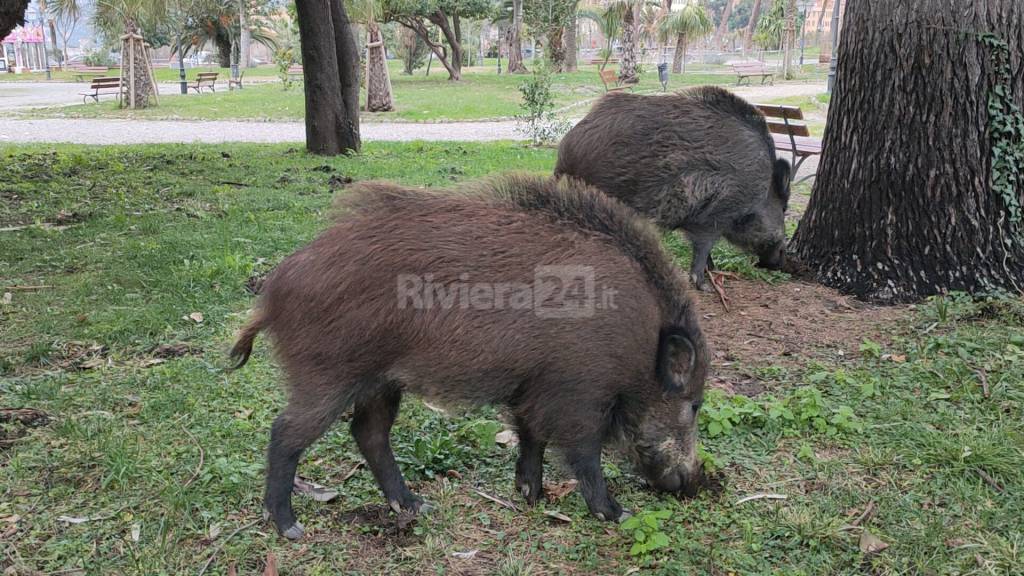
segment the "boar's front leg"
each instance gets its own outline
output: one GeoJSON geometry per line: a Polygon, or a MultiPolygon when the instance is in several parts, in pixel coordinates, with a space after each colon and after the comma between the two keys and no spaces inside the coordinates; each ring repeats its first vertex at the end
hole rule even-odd
{"type": "Polygon", "coordinates": [[[517,417],[516,421],[519,440],[519,454],[516,465],[516,486],[527,502],[531,506],[536,504],[543,491],[542,477],[543,469],[543,457],[547,442],[540,441],[532,432],[523,419],[517,417]]]}
{"type": "Polygon", "coordinates": [[[608,492],[607,485],[601,467],[601,445],[598,441],[574,447],[566,451],[567,460],[579,483],[580,490],[592,514],[602,520],[619,521],[623,520],[629,516],[608,492]]]}
{"type": "Polygon", "coordinates": [[[356,404],[351,425],[351,432],[389,505],[396,512],[403,510],[418,512],[423,504],[422,500],[408,490],[395,459],[390,442],[390,430],[398,413],[401,397],[400,390],[387,390],[376,396],[362,401],[356,404]]]}
{"type": "Polygon", "coordinates": [[[705,279],[705,272],[710,264],[713,268],[711,257],[711,251],[717,239],[717,236],[695,235],[690,235],[693,251],[693,257],[690,270],[690,279],[693,287],[703,291],[708,289],[705,279]]]}

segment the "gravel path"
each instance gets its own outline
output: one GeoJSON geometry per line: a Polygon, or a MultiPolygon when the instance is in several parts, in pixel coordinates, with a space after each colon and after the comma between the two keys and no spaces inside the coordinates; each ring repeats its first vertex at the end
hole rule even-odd
{"type": "MultiPolygon", "coordinates": [[[[0,143],[45,142],[92,144],[125,144],[191,142],[217,143],[228,142],[303,142],[305,135],[304,124],[299,122],[193,121],[159,121],[96,119],[8,119],[0,123],[0,143]]],[[[444,141],[483,141],[521,139],[514,121],[472,121],[474,122],[425,123],[364,122],[361,127],[362,137],[368,141],[398,141],[421,140],[444,141]]],[[[13,83],[0,86],[0,116],[4,109],[11,110],[68,102],[82,88],[82,84],[42,83],[13,83]]],[[[823,93],[824,88],[821,84],[785,84],[777,86],[758,86],[738,88],[737,93],[752,101],[823,93]]]]}

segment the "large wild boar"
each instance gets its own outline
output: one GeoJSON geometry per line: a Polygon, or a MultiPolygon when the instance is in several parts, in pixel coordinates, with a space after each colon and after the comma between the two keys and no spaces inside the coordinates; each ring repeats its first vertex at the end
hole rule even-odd
{"type": "Polygon", "coordinates": [[[360,184],[342,198],[337,221],[310,244],[283,260],[265,282],[261,299],[231,352],[237,367],[248,361],[257,332],[268,331],[287,379],[289,403],[272,424],[264,507],[282,535],[296,539],[304,533],[293,514],[290,497],[299,456],[346,410],[352,408],[351,431],[391,509],[419,511],[422,501],[407,488],[390,447],[389,432],[406,392],[443,405],[503,405],[514,418],[520,438],[515,485],[531,505],[542,495],[542,458],[547,444],[562,450],[591,512],[602,519],[619,520],[625,512],[608,493],[600,462],[602,444],[619,438],[651,485],[660,490],[694,494],[703,475],[696,452],[697,420],[707,366],[706,346],[682,277],[663,251],[653,226],[622,204],[585,185],[526,176],[504,176],[455,193],[414,190],[383,183],[360,184]]]}
{"type": "Polygon", "coordinates": [[[760,257],[760,266],[779,269],[784,263],[785,238],[784,217],[789,197],[790,165],[785,159],[778,159],[763,115],[749,103],[720,87],[701,87],[666,96],[611,93],[604,96],[583,119],[561,140],[555,174],[580,178],[649,217],[665,228],[684,230],[693,245],[691,280],[698,288],[705,288],[704,275],[714,243],[723,235],[733,244],[760,257]]]}

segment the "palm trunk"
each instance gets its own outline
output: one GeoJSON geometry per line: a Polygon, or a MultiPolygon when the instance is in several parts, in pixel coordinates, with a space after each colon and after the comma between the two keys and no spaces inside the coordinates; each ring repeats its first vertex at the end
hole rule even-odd
{"type": "Polygon", "coordinates": [[[750,50],[752,46],[753,33],[755,32],[760,15],[762,4],[762,0],[754,0],[754,2],[749,22],[744,35],[743,46],[744,53],[750,50]]]}
{"type": "Polygon", "coordinates": [[[725,37],[728,32],[728,25],[735,0],[728,0],[723,10],[722,19],[716,33],[716,45],[720,48],[724,47],[725,37]]]}
{"type": "Polygon", "coordinates": [[[951,291],[1024,293],[1024,221],[1014,222],[1014,206],[1024,205],[1024,175],[997,146],[1020,146],[1020,134],[1010,124],[1024,106],[1024,74],[1020,73],[1019,55],[1024,53],[1023,4],[1017,0],[923,0],[899,2],[901,9],[894,11],[891,0],[860,0],[848,3],[838,53],[838,67],[817,181],[790,247],[822,282],[846,292],[879,301],[906,301],[951,291]],[[1002,48],[984,41],[989,37],[1003,44],[1002,48]],[[992,37],[976,36],[973,31],[987,31],[992,37]]]}
{"type": "Polygon", "coordinates": [[[622,83],[638,83],[637,64],[637,19],[636,15],[637,5],[631,4],[626,10],[623,20],[622,27],[622,53],[619,80],[622,83]]]}
{"type": "Polygon", "coordinates": [[[247,4],[246,0],[239,0],[239,6],[240,44],[240,56],[239,65],[245,68],[249,68],[253,67],[251,56],[251,34],[248,23],[247,8],[247,4]]]}
{"type": "Polygon", "coordinates": [[[683,72],[685,66],[685,62],[687,43],[687,37],[683,34],[678,34],[673,59],[672,72],[678,74],[683,72]]]}
{"type": "Polygon", "coordinates": [[[393,110],[392,89],[387,64],[385,48],[381,31],[377,22],[372,20],[367,23],[367,68],[366,73],[367,103],[366,108],[368,112],[381,112],[393,110]]]}
{"type": "Polygon", "coordinates": [[[563,43],[563,28],[559,27],[549,31],[547,39],[547,58],[551,65],[552,72],[563,72],[565,55],[563,43]]]}
{"type": "Polygon", "coordinates": [[[783,41],[784,45],[783,52],[783,78],[788,80],[794,78],[793,61],[793,51],[796,35],[796,0],[787,0],[785,11],[785,29],[783,35],[783,41]]]}
{"type": "Polygon", "coordinates": [[[572,72],[576,71],[578,67],[577,60],[577,21],[576,10],[570,12],[570,17],[565,27],[564,40],[564,45],[565,55],[563,68],[565,72],[572,72]]]}

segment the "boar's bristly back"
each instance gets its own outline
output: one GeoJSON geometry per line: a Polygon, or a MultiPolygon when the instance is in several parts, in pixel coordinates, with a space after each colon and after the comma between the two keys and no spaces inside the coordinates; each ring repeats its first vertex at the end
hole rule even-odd
{"type": "Polygon", "coordinates": [[[682,319],[690,308],[685,293],[685,282],[665,252],[654,225],[617,200],[578,180],[570,179],[541,178],[527,174],[512,173],[489,179],[467,190],[493,194],[495,200],[504,202],[519,210],[543,215],[552,221],[567,224],[589,235],[595,234],[604,237],[639,265],[667,308],[665,311],[669,318],[682,319]]]}

